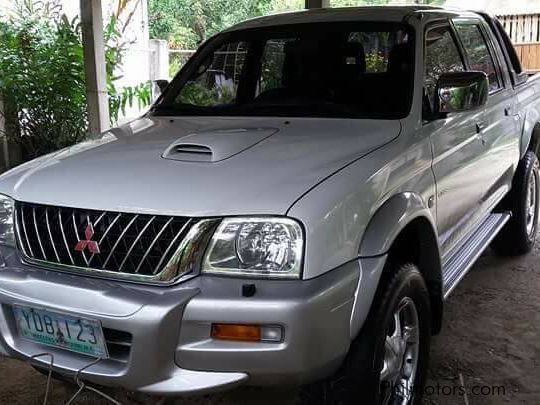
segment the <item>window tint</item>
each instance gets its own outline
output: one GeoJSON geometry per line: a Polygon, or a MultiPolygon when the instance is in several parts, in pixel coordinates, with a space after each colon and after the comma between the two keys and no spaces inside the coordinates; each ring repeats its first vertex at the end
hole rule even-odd
{"type": "MultiPolygon", "coordinates": [[[[365,73],[378,73],[387,72],[392,49],[397,45],[407,42],[407,34],[402,30],[397,32],[354,32],[349,35],[348,43],[350,47],[354,47],[354,44],[359,44],[363,49],[365,56],[365,73]]],[[[348,59],[346,63],[355,64],[354,59],[348,59]]]]}
{"type": "Polygon", "coordinates": [[[234,102],[236,98],[240,77],[244,64],[246,53],[246,42],[233,42],[225,45],[213,53],[200,67],[192,79],[188,81],[177,97],[177,102],[203,107],[206,106],[229,104],[234,102]]]}
{"type": "Polygon", "coordinates": [[[273,89],[280,88],[283,78],[283,70],[285,59],[285,52],[286,44],[297,39],[295,38],[285,38],[283,39],[270,39],[265,45],[261,62],[261,75],[257,95],[273,89]]]}
{"type": "Polygon", "coordinates": [[[499,89],[502,86],[486,42],[478,25],[474,24],[457,24],[456,28],[465,49],[469,62],[469,69],[475,71],[483,71],[488,75],[491,91],[499,89]]]}
{"type": "Polygon", "coordinates": [[[440,26],[427,31],[425,41],[425,75],[424,84],[426,100],[432,112],[433,111],[436,93],[435,93],[437,81],[440,75],[444,73],[463,71],[465,70],[464,65],[457,46],[451,33],[449,26],[440,26]]]}
{"type": "Polygon", "coordinates": [[[411,27],[396,23],[345,23],[311,23],[235,31],[220,35],[208,42],[173,82],[156,107],[159,113],[186,115],[261,116],[367,117],[392,118],[406,116],[411,106],[414,63],[414,37],[411,27]]]}
{"type": "MultiPolygon", "coordinates": [[[[341,47],[335,57],[342,59],[336,66],[342,65],[343,70],[339,73],[350,73],[352,77],[344,76],[352,81],[360,78],[363,73],[387,73],[391,52],[397,45],[402,44],[406,46],[408,39],[407,33],[403,31],[391,32],[352,32],[348,34],[347,43],[339,45],[341,47]]],[[[275,89],[283,88],[283,75],[287,68],[285,64],[288,49],[293,49],[301,39],[297,37],[290,38],[270,39],[265,44],[261,61],[261,72],[257,95],[275,89]]],[[[314,66],[305,64],[302,75],[307,77],[315,71],[314,66]]],[[[320,60],[318,64],[324,63],[320,55],[317,55],[320,60]]],[[[331,53],[327,51],[325,56],[330,57],[331,53]]],[[[296,64],[298,69],[302,68],[301,64],[296,64]]],[[[331,44],[337,49],[339,44],[331,44]]],[[[314,61],[314,65],[318,63],[314,61]]]]}

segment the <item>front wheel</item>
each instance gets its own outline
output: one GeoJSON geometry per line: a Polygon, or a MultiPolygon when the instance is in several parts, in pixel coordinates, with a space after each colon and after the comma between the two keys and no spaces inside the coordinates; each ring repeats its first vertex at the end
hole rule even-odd
{"type": "Polygon", "coordinates": [[[343,405],[350,404],[395,404],[406,405],[420,403],[428,364],[430,341],[430,325],[431,317],[429,296],[424,280],[417,267],[412,264],[397,266],[388,280],[383,280],[372,306],[370,313],[359,335],[352,344],[348,355],[341,369],[333,376],[324,382],[305,387],[302,391],[302,402],[306,404],[343,405]]]}
{"type": "Polygon", "coordinates": [[[539,198],[539,187],[540,183],[539,172],[539,164],[536,155],[532,152],[527,152],[520,162],[513,180],[512,189],[507,197],[506,205],[511,211],[512,217],[491,244],[497,254],[510,256],[526,254],[533,248],[538,230],[539,198]]]}

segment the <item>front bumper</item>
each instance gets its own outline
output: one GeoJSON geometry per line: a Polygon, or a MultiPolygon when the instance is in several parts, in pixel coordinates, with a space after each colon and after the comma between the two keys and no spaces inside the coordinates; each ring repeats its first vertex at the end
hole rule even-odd
{"type": "MultiPolygon", "coordinates": [[[[64,374],[72,374],[92,361],[89,357],[37,344],[17,337],[11,306],[15,304],[46,308],[100,320],[105,329],[131,335],[130,341],[122,343],[129,347],[127,355],[105,359],[81,373],[83,379],[94,383],[154,394],[173,395],[214,391],[243,383],[255,385],[301,384],[327,376],[339,367],[349,348],[352,312],[359,280],[363,280],[361,262],[354,261],[313,280],[300,281],[268,280],[245,280],[232,278],[201,276],[172,287],[153,287],[85,277],[22,265],[16,251],[2,247],[6,264],[0,271],[0,353],[25,360],[38,353],[47,352],[54,354],[54,371],[64,374]],[[212,322],[282,325],[285,339],[279,343],[258,343],[215,340],[209,336],[212,322]],[[241,290],[246,282],[255,284],[258,292],[252,297],[242,297],[241,290]]],[[[46,366],[48,358],[33,360],[37,365],[46,366]]]]}

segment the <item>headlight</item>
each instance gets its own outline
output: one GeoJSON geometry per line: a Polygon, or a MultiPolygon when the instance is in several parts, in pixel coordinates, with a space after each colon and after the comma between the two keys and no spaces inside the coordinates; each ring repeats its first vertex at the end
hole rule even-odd
{"type": "Polygon", "coordinates": [[[202,272],[209,273],[287,278],[300,278],[303,248],[303,236],[301,227],[296,221],[286,218],[253,217],[255,218],[225,218],[215,231],[204,259],[202,272]]]}
{"type": "Polygon", "coordinates": [[[0,244],[8,245],[13,247],[15,246],[14,223],[14,201],[10,198],[4,195],[0,195],[0,244]]]}

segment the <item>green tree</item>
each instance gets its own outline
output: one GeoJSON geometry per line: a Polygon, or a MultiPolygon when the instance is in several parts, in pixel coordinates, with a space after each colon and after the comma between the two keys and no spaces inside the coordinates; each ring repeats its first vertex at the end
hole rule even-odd
{"type": "MultiPolygon", "coordinates": [[[[202,41],[228,27],[243,20],[267,14],[271,12],[298,10],[304,8],[306,0],[245,0],[241,1],[235,0],[149,0],[149,25],[151,38],[167,40],[172,49],[195,49],[202,41]]],[[[387,4],[392,0],[331,0],[331,7],[343,7],[387,4]]],[[[417,3],[430,4],[442,4],[445,0],[418,0],[417,3]]]]}
{"type": "Polygon", "coordinates": [[[232,25],[248,18],[264,15],[272,11],[272,0],[186,0],[182,1],[174,0],[149,0],[149,18],[150,34],[152,38],[167,40],[172,48],[183,49],[192,49],[197,47],[200,43],[216,33],[232,25]]]}
{"type": "MultiPolygon", "coordinates": [[[[392,2],[390,0],[331,0],[331,7],[351,7],[358,6],[381,5],[386,5],[392,2]]],[[[444,0],[409,0],[407,4],[416,4],[437,5],[441,5],[446,1],[444,0]]]]}

